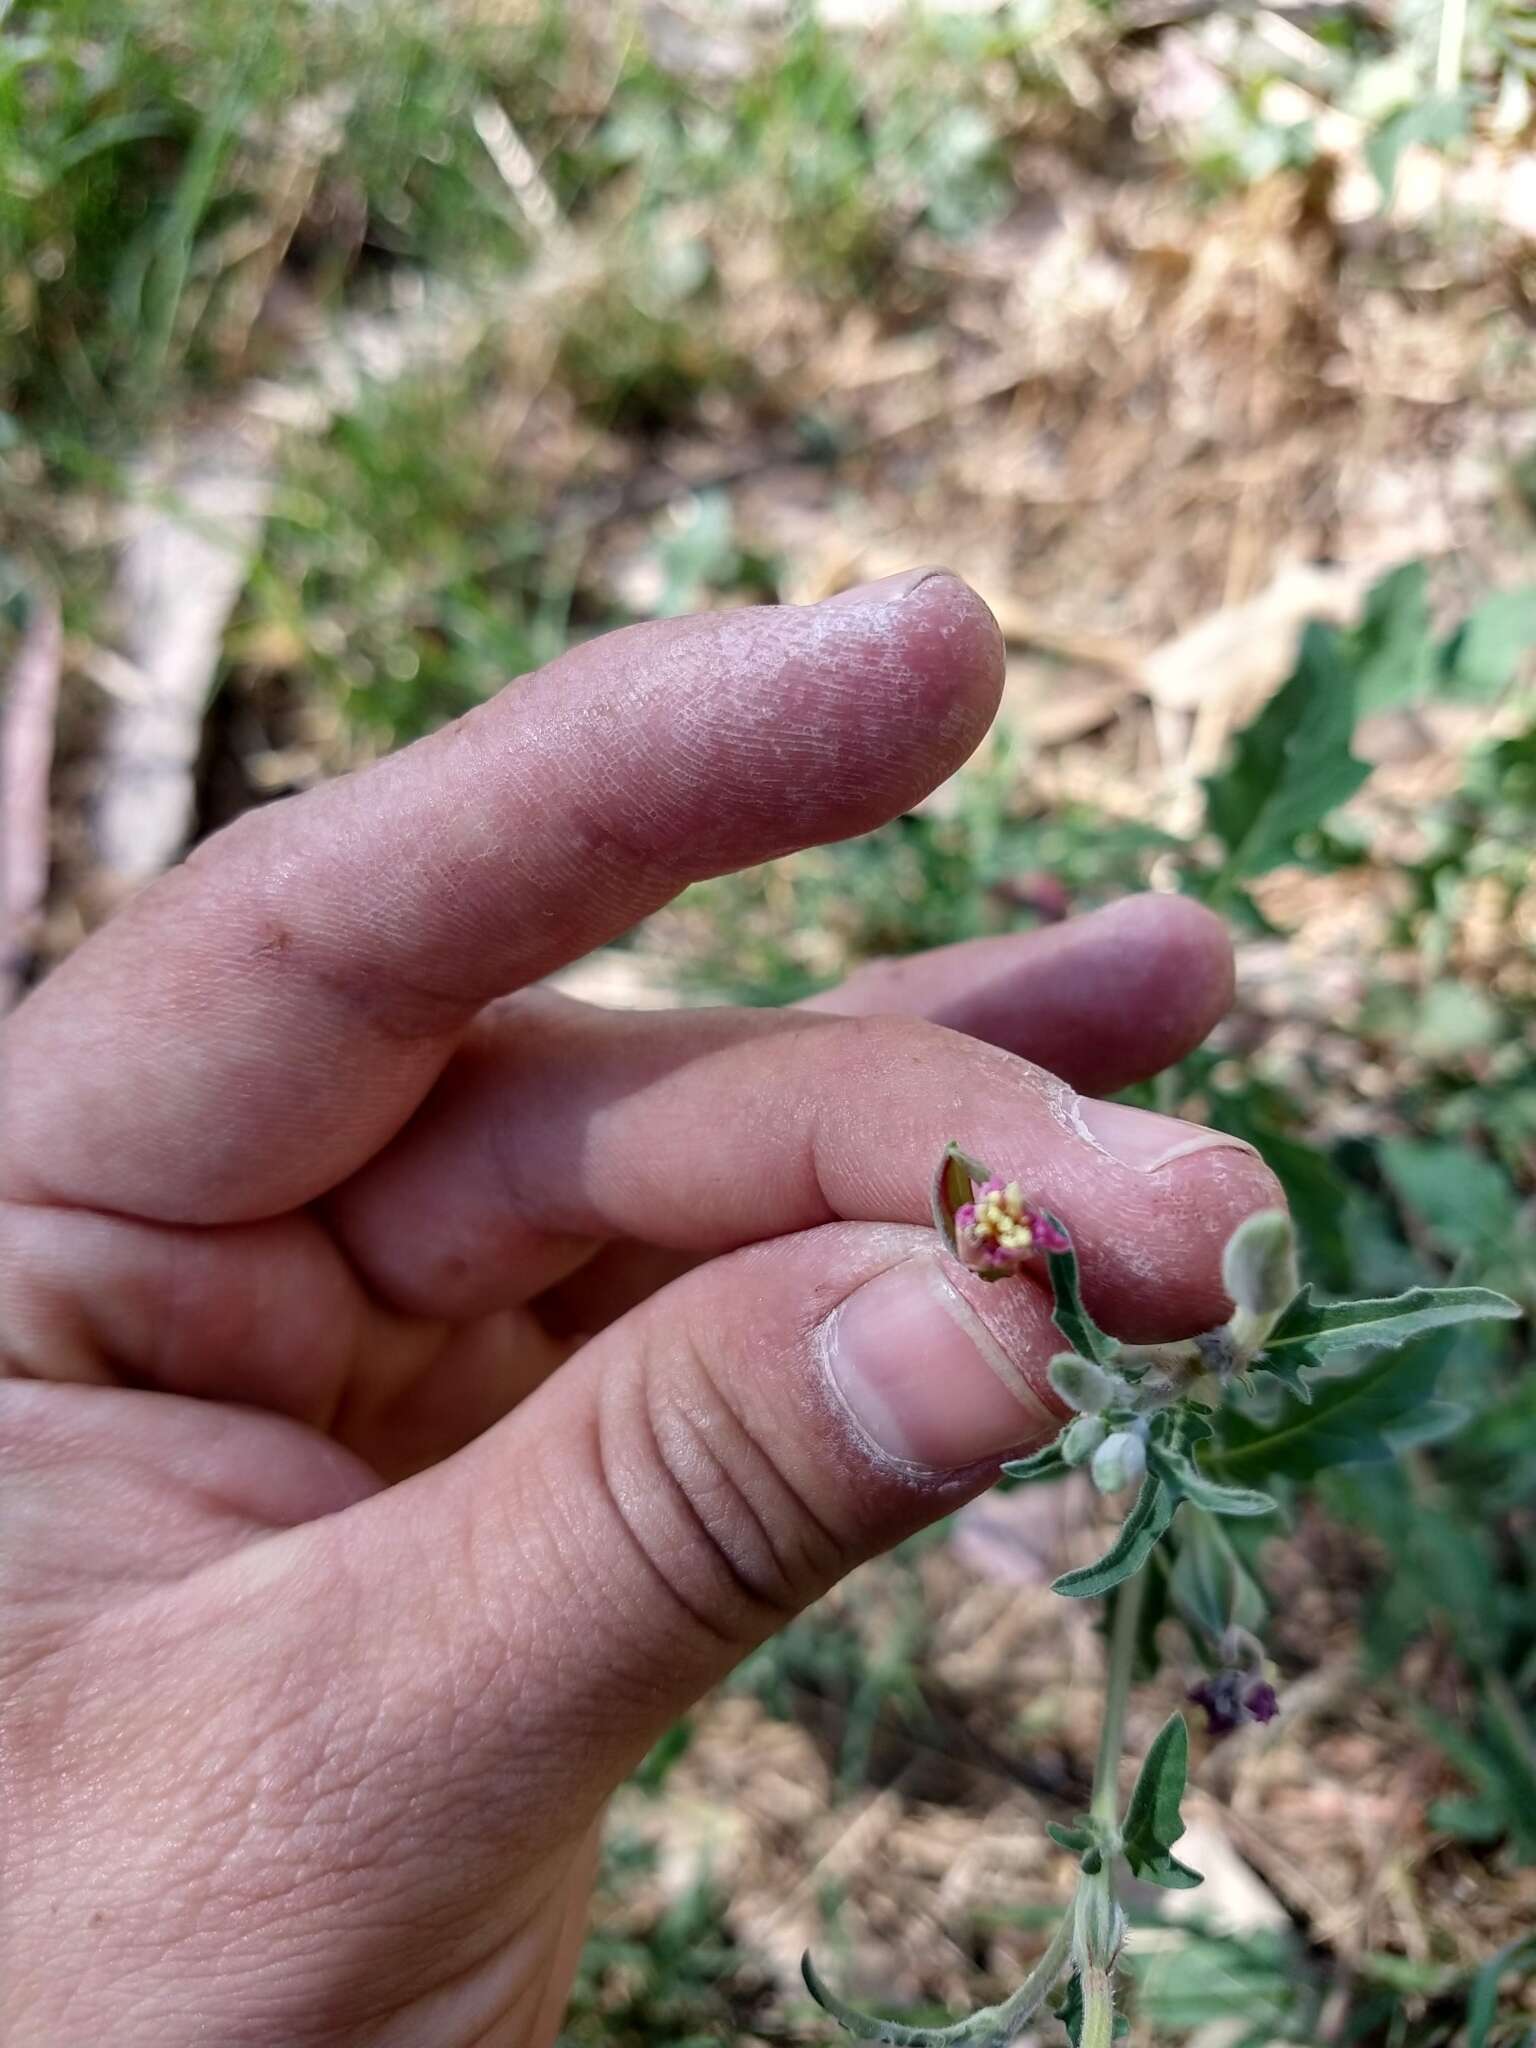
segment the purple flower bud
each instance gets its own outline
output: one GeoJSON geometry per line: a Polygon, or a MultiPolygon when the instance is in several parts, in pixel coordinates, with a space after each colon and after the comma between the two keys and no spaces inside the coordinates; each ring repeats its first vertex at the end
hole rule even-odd
{"type": "Polygon", "coordinates": [[[1190,1702],[1205,1708],[1209,1733],[1216,1739],[1227,1735],[1248,1722],[1268,1723],[1278,1713],[1279,1703],[1275,1688],[1267,1681],[1235,1669],[1225,1669],[1203,1680],[1188,1692],[1190,1702]]]}
{"type": "Polygon", "coordinates": [[[1258,1723],[1267,1723],[1275,1717],[1279,1710],[1279,1700],[1275,1689],[1268,1681],[1258,1680],[1249,1686],[1243,1697],[1243,1705],[1248,1718],[1258,1723]]]}

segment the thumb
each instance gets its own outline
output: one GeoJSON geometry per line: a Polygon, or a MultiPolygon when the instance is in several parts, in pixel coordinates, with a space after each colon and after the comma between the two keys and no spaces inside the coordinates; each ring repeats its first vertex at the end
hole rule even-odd
{"type": "MultiPolygon", "coordinates": [[[[1037,1390],[1059,1345],[1045,1291],[1028,1278],[988,1288],[942,1258],[930,1229],[839,1223],[753,1246],[693,1270],[605,1331],[468,1451],[337,1519],[336,1535],[366,1546],[363,1569],[399,1614],[399,1587],[422,1575],[398,1550],[406,1541],[467,1568],[434,1574],[432,1636],[446,1643],[456,1699],[474,1702],[453,1721],[454,1755],[437,1761],[454,1782],[454,1853],[463,1865],[464,1825],[525,1843],[583,1821],[680,1713],[754,1647],[861,1561],[956,1507],[995,1478],[998,1454],[1039,1439],[1056,1421],[1037,1390]]],[[[410,1630],[374,1636],[383,1711],[424,1726],[443,1680],[410,1630]]]]}

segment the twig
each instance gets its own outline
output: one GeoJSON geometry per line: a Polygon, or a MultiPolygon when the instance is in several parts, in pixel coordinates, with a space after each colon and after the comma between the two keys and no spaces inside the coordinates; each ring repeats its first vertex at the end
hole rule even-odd
{"type": "Polygon", "coordinates": [[[500,103],[488,96],[477,105],[472,116],[474,128],[494,167],[539,239],[546,242],[560,234],[563,224],[558,203],[531,152],[500,103]]]}
{"type": "Polygon", "coordinates": [[[1467,18],[1467,0],[1443,0],[1437,56],[1435,85],[1437,93],[1448,96],[1454,94],[1460,85],[1467,18]]]}
{"type": "Polygon", "coordinates": [[[0,714],[0,1016],[19,998],[46,893],[49,867],[49,790],[63,642],[60,608],[54,591],[46,585],[34,585],[28,621],[12,665],[0,714]]]}

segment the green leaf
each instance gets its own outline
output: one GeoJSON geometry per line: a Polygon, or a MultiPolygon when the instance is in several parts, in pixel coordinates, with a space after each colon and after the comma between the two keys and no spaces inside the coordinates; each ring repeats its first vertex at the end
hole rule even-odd
{"type": "MultiPolygon", "coordinates": [[[[1079,1977],[1075,1973],[1070,1980],[1056,2015],[1065,2027],[1071,2048],[1081,2048],[1083,2017],[1083,1996],[1079,1977]]],[[[1125,2038],[1130,2032],[1128,2017],[1117,2012],[1114,2017],[1111,2039],[1116,2040],[1125,2038]]]]}
{"type": "Polygon", "coordinates": [[[1508,1176],[1496,1162],[1466,1144],[1390,1139],[1381,1142],[1377,1154],[1384,1176],[1398,1202],[1431,1230],[1438,1246],[1453,1256],[1465,1253],[1487,1256],[1503,1248],[1516,1225],[1520,1201],[1508,1176]]]}
{"type": "Polygon", "coordinates": [[[1176,1558],[1168,1580],[1171,1604],[1186,1623],[1204,1634],[1213,1643],[1219,1643],[1229,1627],[1236,1626],[1255,1634],[1262,1626],[1267,1611],[1263,1595],[1218,1519],[1192,1505],[1179,1521],[1176,1558]]]}
{"type": "Polygon", "coordinates": [[[1499,1985],[1503,1976],[1516,1962],[1526,1958],[1536,1961],[1536,1935],[1521,1935],[1506,1945],[1482,1966],[1474,1982],[1467,2006],[1467,2048],[1486,2048],[1497,2017],[1499,1985]]]}
{"type": "Polygon", "coordinates": [[[1302,1365],[1311,1361],[1304,1354],[1297,1356],[1281,1355],[1276,1357],[1267,1353],[1254,1360],[1253,1369],[1265,1372],[1277,1380],[1301,1403],[1310,1405],[1312,1396],[1310,1384],[1302,1378],[1302,1365]]]}
{"type": "Polygon", "coordinates": [[[1465,1426],[1472,1412],[1465,1404],[1435,1399],[1423,1403],[1412,1413],[1388,1425],[1384,1433],[1394,1455],[1400,1455],[1407,1450],[1443,1441],[1456,1434],[1465,1426]]]}
{"type": "Polygon", "coordinates": [[[1427,594],[1427,573],[1422,561],[1409,561],[1387,573],[1368,592],[1359,624],[1349,639],[1356,666],[1359,709],[1362,715],[1415,701],[1427,694],[1435,674],[1435,653],[1427,594]]]}
{"type": "Polygon", "coordinates": [[[1203,1882],[1200,1876],[1169,1854],[1185,1831],[1180,1811],[1188,1767],[1188,1732],[1182,1715],[1176,1712],[1169,1717],[1148,1750],[1131,1797],[1123,1828],[1123,1852],[1133,1872],[1147,1881],[1171,1889],[1186,1889],[1203,1882]]]}
{"type": "Polygon", "coordinates": [[[1398,166],[1404,151],[1415,144],[1441,148],[1465,135],[1469,117],[1468,103],[1458,94],[1430,94],[1397,110],[1380,123],[1364,145],[1365,161],[1377,179],[1384,212],[1390,209],[1395,195],[1398,166]]]}
{"type": "Polygon", "coordinates": [[[1075,1972],[1069,1982],[1057,2013],[1066,2031],[1071,2048],[1081,2048],[1081,2040],[1083,2017],[1083,1995],[1080,1979],[1075,1972]]]}
{"type": "Polygon", "coordinates": [[[1091,1830],[1085,1826],[1066,1827],[1055,1823],[1047,1823],[1046,1830],[1049,1837],[1064,1849],[1079,1854],[1091,1847],[1094,1841],[1094,1836],[1091,1830]]]}
{"type": "Polygon", "coordinates": [[[1442,980],[1431,983],[1415,1005],[1404,1029],[1409,1048],[1423,1057],[1437,1062],[1457,1060],[1494,1046],[1507,1030],[1505,1010],[1481,989],[1463,981],[1442,980]]]}
{"type": "Polygon", "coordinates": [[[1348,751],[1356,716],[1354,671],[1344,657],[1338,632],[1315,624],[1305,629],[1292,675],[1256,719],[1238,736],[1230,763],[1206,784],[1208,825],[1227,849],[1218,882],[1222,889],[1296,859],[1299,841],[1358,789],[1371,771],[1348,751]]]}
{"type": "Polygon", "coordinates": [[[1079,1598],[1100,1596],[1125,1580],[1142,1566],[1171,1522],[1178,1503],[1156,1476],[1148,1472],[1112,1547],[1097,1562],[1059,1576],[1051,1589],[1059,1595],[1079,1598]]]}
{"type": "Polygon", "coordinates": [[[1225,1485],[1205,1475],[1191,1458],[1171,1445],[1152,1443],[1148,1451],[1149,1459],[1169,1486],[1195,1505],[1211,1514],[1240,1517],[1265,1515],[1275,1511],[1277,1504],[1270,1494],[1253,1489],[1225,1485]]]}
{"type": "Polygon", "coordinates": [[[1113,1367],[1119,1348],[1116,1342],[1098,1327],[1082,1305],[1077,1257],[1065,1227],[1058,1218],[1043,1211],[1044,1220],[1068,1238],[1067,1250],[1047,1253],[1048,1274],[1054,1297],[1053,1319],[1073,1352],[1103,1367],[1113,1367]]]}
{"type": "Polygon", "coordinates": [[[1495,1290],[1474,1286],[1433,1289],[1418,1287],[1390,1299],[1327,1303],[1318,1301],[1310,1284],[1281,1316],[1265,1345],[1260,1364],[1273,1355],[1300,1346],[1310,1363],[1337,1351],[1394,1348],[1424,1333],[1474,1320],[1517,1318],[1521,1312],[1517,1304],[1495,1290]]]}
{"type": "Polygon", "coordinates": [[[1321,2037],[1313,2025],[1318,1994],[1288,1928],[1283,1935],[1266,1931],[1244,1937],[1207,1934],[1184,1926],[1175,1942],[1152,1949],[1131,1947],[1124,1960],[1136,1977],[1138,2017],[1162,2039],[1201,2035],[1220,2023],[1223,2040],[1242,2027],[1234,2048],[1266,2048],[1278,2042],[1317,2042],[1321,2037]]]}
{"type": "Polygon", "coordinates": [[[1433,1801],[1428,1810],[1429,1824],[1464,1839],[1480,1843],[1500,1841],[1506,1831],[1506,1814],[1501,1804],[1493,1798],[1479,1799],[1448,1797],[1433,1801]]]}
{"type": "Polygon", "coordinates": [[[1499,696],[1514,681],[1524,656],[1536,645],[1536,585],[1494,593],[1474,610],[1440,650],[1441,686],[1444,695],[1482,702],[1499,696]]]}
{"type": "Polygon", "coordinates": [[[1001,1472],[1010,1480],[1023,1483],[1060,1477],[1069,1469],[1061,1452],[1061,1441],[1059,1437],[1026,1458],[1005,1463],[1001,1472]]]}
{"type": "Polygon", "coordinates": [[[941,1158],[931,1192],[931,1208],[933,1224],[952,1254],[956,1251],[955,1213],[958,1209],[973,1199],[973,1183],[981,1184],[991,1177],[989,1169],[963,1152],[956,1142],[949,1141],[941,1158]]]}
{"type": "Polygon", "coordinates": [[[1407,1422],[1428,1401],[1449,1347],[1444,1336],[1431,1336],[1398,1353],[1381,1356],[1352,1373],[1322,1374],[1312,1380],[1313,1401],[1310,1407],[1288,1397],[1274,1418],[1260,1423],[1233,1406],[1220,1412],[1221,1445],[1207,1460],[1223,1479],[1264,1481],[1281,1477],[1304,1479],[1335,1465],[1385,1462],[1396,1454],[1386,1432],[1407,1422]]]}

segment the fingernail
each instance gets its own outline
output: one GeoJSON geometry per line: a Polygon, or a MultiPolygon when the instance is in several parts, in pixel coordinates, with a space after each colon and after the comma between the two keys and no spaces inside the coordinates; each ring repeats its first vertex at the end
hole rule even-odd
{"type": "Polygon", "coordinates": [[[826,1356],[830,1376],[844,1405],[864,1435],[885,1454],[904,1462],[942,1471],[961,1467],[1040,1437],[1057,1423],[996,1337],[931,1256],[921,1256],[889,1268],[843,1301],[827,1327],[826,1356]]]}
{"type": "Polygon", "coordinates": [[[911,596],[922,585],[934,579],[951,576],[952,572],[941,567],[923,566],[851,587],[821,601],[817,609],[851,608],[893,604],[911,596]]]}
{"type": "Polygon", "coordinates": [[[1178,1119],[1124,1105],[1085,1098],[1078,1104],[1077,1121],[1093,1143],[1116,1160],[1146,1174],[1156,1172],[1177,1160],[1205,1151],[1234,1150],[1257,1156],[1254,1147],[1233,1136],[1178,1119]]]}

